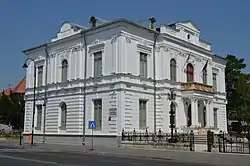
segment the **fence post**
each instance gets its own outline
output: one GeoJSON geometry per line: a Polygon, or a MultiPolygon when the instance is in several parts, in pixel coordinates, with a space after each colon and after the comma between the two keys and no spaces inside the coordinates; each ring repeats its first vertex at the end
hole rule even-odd
{"type": "Polygon", "coordinates": [[[190,135],[190,151],[195,151],[195,149],[194,146],[195,148],[194,143],[194,134],[193,130],[191,130],[190,135]]]}
{"type": "Polygon", "coordinates": [[[226,151],[225,146],[225,133],[224,131],[222,135],[223,147],[223,153],[227,152],[226,151]]]}
{"type": "Polygon", "coordinates": [[[223,134],[221,130],[218,136],[219,150],[219,152],[222,152],[221,148],[221,144],[222,134],[223,134]]]}
{"type": "Polygon", "coordinates": [[[250,134],[249,125],[248,128],[248,132],[247,136],[248,142],[248,151],[250,155],[250,134]]]}
{"type": "Polygon", "coordinates": [[[212,137],[213,131],[212,133],[209,129],[207,132],[207,151],[210,152],[211,152],[212,146],[212,137]]]}
{"type": "Polygon", "coordinates": [[[124,134],[124,129],[122,129],[122,139],[120,140],[124,141],[125,133],[124,134]]]}

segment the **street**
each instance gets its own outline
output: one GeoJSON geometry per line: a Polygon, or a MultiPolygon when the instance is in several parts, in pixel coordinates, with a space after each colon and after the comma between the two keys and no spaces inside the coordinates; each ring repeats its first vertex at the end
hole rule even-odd
{"type": "Polygon", "coordinates": [[[18,165],[29,166],[42,166],[46,165],[51,166],[55,165],[62,166],[118,166],[116,165],[123,166],[133,165],[142,166],[153,166],[151,165],[158,166],[196,166],[205,166],[205,165],[189,163],[178,163],[171,160],[161,160],[131,157],[126,157],[95,154],[85,153],[78,153],[58,152],[26,151],[21,149],[17,149],[11,150],[5,149],[5,151],[0,151],[0,165],[7,166],[14,166],[18,165]]]}

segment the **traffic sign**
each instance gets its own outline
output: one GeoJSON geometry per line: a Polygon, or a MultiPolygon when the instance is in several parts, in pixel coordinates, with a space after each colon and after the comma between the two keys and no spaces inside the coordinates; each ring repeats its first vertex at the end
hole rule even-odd
{"type": "Polygon", "coordinates": [[[89,128],[90,129],[96,129],[96,122],[94,121],[89,121],[89,126],[88,124],[89,128]]]}

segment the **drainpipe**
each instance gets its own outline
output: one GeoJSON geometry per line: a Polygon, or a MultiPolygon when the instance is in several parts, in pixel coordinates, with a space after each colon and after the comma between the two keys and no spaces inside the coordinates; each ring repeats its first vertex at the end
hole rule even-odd
{"type": "Polygon", "coordinates": [[[83,93],[84,97],[83,101],[84,99],[83,110],[83,130],[82,145],[85,145],[85,136],[86,120],[86,87],[87,81],[86,83],[87,75],[87,55],[88,57],[87,50],[87,46],[86,33],[84,30],[82,33],[84,42],[85,51],[84,70],[84,84],[83,93]]]}
{"type": "Polygon", "coordinates": [[[48,49],[47,45],[46,43],[45,50],[46,55],[45,60],[45,68],[46,66],[45,71],[45,86],[44,101],[45,105],[44,109],[44,113],[43,117],[44,115],[43,122],[43,143],[47,142],[46,141],[46,134],[45,136],[46,130],[45,132],[46,128],[46,112],[47,108],[46,110],[47,104],[47,88],[48,90],[47,83],[48,67],[49,56],[48,52],[47,48],[48,49]]]}
{"type": "MultiPolygon", "coordinates": [[[[154,132],[156,135],[156,129],[157,131],[156,126],[156,65],[155,54],[156,46],[156,42],[158,35],[158,33],[154,32],[154,36],[153,51],[153,79],[154,95],[154,132]]],[[[150,23],[150,27],[149,28],[153,30],[154,30],[154,24],[156,21],[157,20],[153,17],[152,17],[150,18],[149,19],[150,23]]]]}
{"type": "Polygon", "coordinates": [[[156,129],[157,131],[156,126],[156,64],[155,55],[156,45],[156,41],[158,36],[157,33],[154,33],[154,37],[153,52],[153,79],[154,95],[154,132],[156,135],[156,129]]]}

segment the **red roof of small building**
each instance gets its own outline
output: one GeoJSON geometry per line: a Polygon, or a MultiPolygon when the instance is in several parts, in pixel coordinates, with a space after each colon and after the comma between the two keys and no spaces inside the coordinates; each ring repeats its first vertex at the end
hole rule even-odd
{"type": "Polygon", "coordinates": [[[26,91],[26,78],[24,77],[15,88],[12,89],[12,92],[15,93],[19,93],[24,94],[26,91]]]}
{"type": "MultiPolygon", "coordinates": [[[[2,92],[6,95],[10,95],[10,94],[12,90],[12,88],[10,87],[6,89],[2,92]]],[[[2,94],[1,92],[0,97],[2,94]]]]}
{"type": "MultiPolygon", "coordinates": [[[[25,94],[26,88],[26,78],[24,77],[15,88],[12,88],[10,87],[4,90],[3,91],[4,94],[8,96],[12,93],[10,92],[14,93],[25,94]]],[[[2,93],[0,93],[0,96],[2,96],[2,93]]]]}

